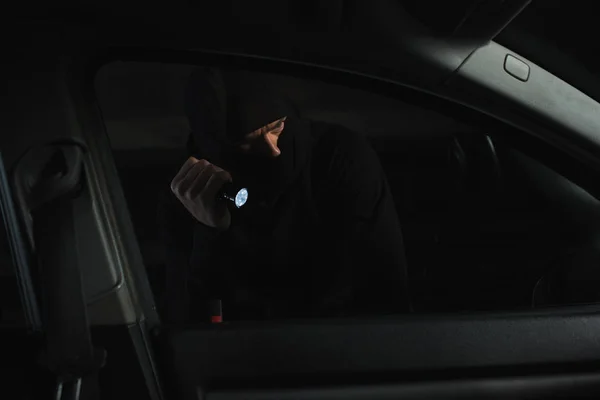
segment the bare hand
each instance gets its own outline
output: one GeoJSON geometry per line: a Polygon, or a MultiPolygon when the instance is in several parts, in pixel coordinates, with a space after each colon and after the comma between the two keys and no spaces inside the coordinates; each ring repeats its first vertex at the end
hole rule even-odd
{"type": "Polygon", "coordinates": [[[231,215],[225,203],[217,200],[217,194],[224,184],[231,181],[231,177],[229,173],[205,160],[199,160],[191,156],[183,165],[180,170],[171,182],[171,190],[188,211],[200,222],[206,225],[220,230],[224,230],[228,229],[231,223],[231,215]]]}

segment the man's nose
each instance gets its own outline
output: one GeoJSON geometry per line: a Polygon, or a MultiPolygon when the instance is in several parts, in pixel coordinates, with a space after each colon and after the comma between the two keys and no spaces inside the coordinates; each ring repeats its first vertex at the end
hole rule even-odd
{"type": "Polygon", "coordinates": [[[278,157],[281,153],[281,152],[277,144],[278,142],[278,136],[270,133],[267,133],[267,134],[263,136],[264,144],[265,142],[267,152],[269,156],[274,157],[278,157]]]}

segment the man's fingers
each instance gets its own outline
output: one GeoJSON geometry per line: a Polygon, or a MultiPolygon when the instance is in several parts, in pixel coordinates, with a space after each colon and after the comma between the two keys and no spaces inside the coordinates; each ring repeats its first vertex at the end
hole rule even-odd
{"type": "Polygon", "coordinates": [[[171,190],[176,193],[177,187],[178,187],[180,183],[189,171],[198,161],[195,157],[189,157],[180,169],[172,180],[171,183],[171,190]]]}
{"type": "Polygon", "coordinates": [[[213,165],[208,165],[198,173],[185,194],[188,197],[193,199],[203,191],[209,180],[216,172],[217,167],[213,165]]]}
{"type": "Polygon", "coordinates": [[[174,179],[185,177],[185,176],[194,165],[200,161],[194,157],[189,157],[179,170],[174,179]]]}
{"type": "Polygon", "coordinates": [[[210,164],[205,160],[199,160],[194,157],[190,157],[182,166],[179,171],[173,179],[171,183],[171,189],[175,194],[181,193],[181,188],[182,184],[186,179],[190,173],[194,168],[199,168],[199,166],[204,166],[210,164]]]}
{"type": "Polygon", "coordinates": [[[214,173],[207,182],[205,187],[201,194],[204,201],[212,205],[216,198],[220,190],[224,184],[231,181],[231,175],[226,171],[222,170],[214,173]]]}
{"type": "Polygon", "coordinates": [[[230,174],[221,168],[210,163],[206,159],[199,160],[191,156],[184,164],[171,183],[171,189],[179,198],[194,199],[200,195],[202,201],[212,205],[219,191],[226,182],[230,182],[232,179],[230,174]]]}
{"type": "Polygon", "coordinates": [[[201,162],[197,162],[187,173],[183,179],[179,182],[176,188],[176,194],[180,196],[185,196],[190,189],[197,175],[201,173],[204,169],[208,167],[205,163],[201,162]]]}

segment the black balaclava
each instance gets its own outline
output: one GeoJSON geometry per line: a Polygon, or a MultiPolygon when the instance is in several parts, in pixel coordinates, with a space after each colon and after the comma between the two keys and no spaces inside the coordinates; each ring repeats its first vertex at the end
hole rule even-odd
{"type": "Polygon", "coordinates": [[[222,151],[226,143],[226,88],[220,71],[209,68],[198,68],[192,72],[185,90],[184,103],[185,110],[191,130],[188,142],[188,152],[198,158],[204,158],[217,165],[222,165],[222,151]]]}
{"type": "Polygon", "coordinates": [[[298,118],[294,109],[287,100],[270,90],[262,81],[247,79],[243,81],[230,78],[224,79],[212,70],[200,69],[192,74],[186,93],[186,110],[192,131],[193,153],[198,157],[205,158],[231,172],[234,181],[248,187],[250,195],[248,200],[272,206],[279,197],[299,175],[308,160],[310,147],[310,141],[308,123],[298,118]],[[284,129],[278,141],[278,146],[281,150],[281,156],[274,158],[241,154],[235,151],[233,145],[246,135],[282,117],[287,117],[284,129]]]}

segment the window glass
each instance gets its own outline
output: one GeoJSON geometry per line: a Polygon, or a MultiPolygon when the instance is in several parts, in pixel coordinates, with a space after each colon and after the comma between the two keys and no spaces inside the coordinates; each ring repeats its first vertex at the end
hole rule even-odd
{"type": "Polygon", "coordinates": [[[412,312],[454,312],[488,310],[512,310],[595,301],[596,261],[600,261],[600,249],[596,242],[597,199],[501,135],[475,125],[469,126],[446,115],[372,93],[326,83],[278,75],[171,64],[115,62],[102,67],[96,78],[96,91],[146,267],[161,311],[167,321],[255,320],[397,314],[412,312]]]}

